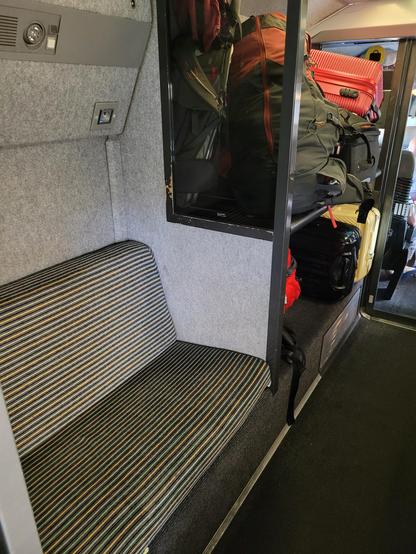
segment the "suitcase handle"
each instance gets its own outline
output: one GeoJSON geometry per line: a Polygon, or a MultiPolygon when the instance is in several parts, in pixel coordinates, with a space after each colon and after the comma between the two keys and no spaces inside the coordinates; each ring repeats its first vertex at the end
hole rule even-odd
{"type": "Polygon", "coordinates": [[[332,266],[330,272],[331,286],[333,290],[342,291],[349,289],[350,285],[351,276],[352,272],[356,273],[355,272],[357,257],[355,248],[350,257],[349,255],[341,255],[337,257],[332,266]],[[342,284],[342,276],[347,277],[347,281],[342,284]]]}
{"type": "Polygon", "coordinates": [[[356,99],[359,97],[359,91],[355,89],[347,88],[341,88],[339,92],[340,96],[343,97],[349,98],[356,99]]]}

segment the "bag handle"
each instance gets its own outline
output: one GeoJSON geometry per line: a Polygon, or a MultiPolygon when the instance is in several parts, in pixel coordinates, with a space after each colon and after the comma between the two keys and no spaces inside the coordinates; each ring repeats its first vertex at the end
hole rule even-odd
{"type": "Polygon", "coordinates": [[[371,148],[369,141],[367,137],[364,133],[355,131],[355,136],[362,138],[362,139],[365,143],[367,148],[367,163],[373,167],[374,166],[376,161],[374,155],[372,155],[371,148]]]}

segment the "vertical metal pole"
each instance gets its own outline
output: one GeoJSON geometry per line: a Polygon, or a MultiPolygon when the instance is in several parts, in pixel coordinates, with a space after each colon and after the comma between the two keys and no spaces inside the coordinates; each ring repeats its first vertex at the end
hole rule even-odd
{"type": "Polygon", "coordinates": [[[386,123],[386,132],[383,143],[382,152],[382,166],[380,206],[382,215],[374,259],[373,266],[366,285],[364,300],[365,309],[370,315],[374,315],[376,307],[374,306],[387,238],[391,223],[394,197],[401,156],[409,106],[413,84],[416,73],[416,40],[406,39],[400,43],[395,72],[392,85],[391,101],[388,107],[389,111],[386,123]]]}
{"type": "Polygon", "coordinates": [[[290,237],[290,227],[292,214],[293,184],[293,175],[295,171],[302,78],[304,61],[305,34],[308,0],[289,0],[287,10],[287,24],[282,109],[278,163],[276,196],[274,222],[274,234],[272,256],[272,268],[270,292],[268,334],[267,345],[267,360],[271,368],[273,393],[277,391],[278,385],[281,350],[281,338],[282,334],[288,249],[290,237]]]}

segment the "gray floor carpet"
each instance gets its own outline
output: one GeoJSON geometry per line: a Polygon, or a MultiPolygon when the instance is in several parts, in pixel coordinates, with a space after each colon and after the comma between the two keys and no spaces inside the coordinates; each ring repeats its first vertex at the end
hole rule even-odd
{"type": "Polygon", "coordinates": [[[362,320],[342,350],[236,517],[217,548],[215,554],[235,553],[244,554],[408,554],[416,552],[416,333],[379,323],[362,320]]]}

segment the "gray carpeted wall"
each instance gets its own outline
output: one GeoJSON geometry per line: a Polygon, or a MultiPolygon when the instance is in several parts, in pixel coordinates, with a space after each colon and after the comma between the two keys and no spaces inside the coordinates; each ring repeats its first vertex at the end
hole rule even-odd
{"type": "MultiPolygon", "coordinates": [[[[0,61],[0,71],[9,77],[0,81],[0,99],[8,108],[0,111],[0,142],[8,147],[0,147],[0,246],[1,252],[0,283],[4,283],[112,242],[129,238],[146,242],[154,249],[179,338],[186,340],[243,351],[264,357],[266,350],[271,254],[271,243],[174,224],[166,222],[156,20],[154,16],[152,34],[130,110],[124,134],[106,141],[105,137],[89,137],[90,105],[93,98],[101,96],[107,79],[113,94],[121,94],[121,115],[127,112],[136,77],[136,70],[44,63],[0,61]],[[65,108],[69,92],[79,109],[75,114],[65,108]],[[33,93],[27,83],[35,82],[36,72],[43,77],[33,93]],[[43,143],[26,146],[29,141],[43,143]],[[29,133],[37,128],[38,134],[29,133]]],[[[105,14],[129,15],[131,9],[130,0],[85,0],[53,0],[53,4],[95,10],[105,14]]],[[[149,20],[157,3],[137,2],[137,11],[141,20],[149,20]]]]}
{"type": "Polygon", "coordinates": [[[1,191],[0,224],[1,254],[0,276],[2,284],[80,254],[103,246],[114,241],[114,234],[106,159],[105,138],[92,140],[72,141],[6,149],[0,149],[0,164],[1,168],[0,187],[1,191]]]}
{"type": "MultiPolygon", "coordinates": [[[[118,142],[112,140],[106,145],[107,130],[90,132],[92,111],[96,101],[119,100],[119,110],[114,133],[122,133],[138,73],[138,69],[5,60],[0,58],[0,283],[4,283],[67,259],[126,238],[126,223],[123,219],[124,196],[118,142]]],[[[106,15],[117,15],[145,21],[151,21],[150,2],[138,2],[136,10],[132,9],[130,0],[51,0],[52,4],[94,11],[106,15]]]]}

